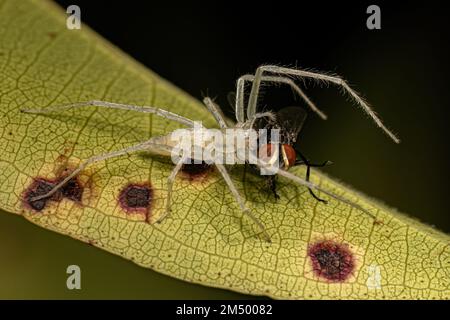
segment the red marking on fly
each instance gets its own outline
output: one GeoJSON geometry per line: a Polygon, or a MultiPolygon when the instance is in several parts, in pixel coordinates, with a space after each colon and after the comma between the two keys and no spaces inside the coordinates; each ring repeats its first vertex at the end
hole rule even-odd
{"type": "Polygon", "coordinates": [[[342,282],[348,279],[352,275],[355,268],[355,259],[353,254],[347,245],[329,240],[325,240],[314,243],[308,247],[308,256],[310,257],[314,274],[331,282],[342,282]]]}
{"type": "MultiPolygon", "coordinates": [[[[280,144],[280,150],[281,158],[283,162],[284,168],[287,169],[295,165],[297,154],[296,156],[296,152],[292,146],[288,144],[280,144]]],[[[259,159],[268,162],[270,161],[276,152],[276,144],[269,143],[261,146],[258,152],[259,159]]]]}
{"type": "Polygon", "coordinates": [[[119,203],[122,208],[128,213],[140,213],[145,214],[147,221],[149,212],[150,211],[153,199],[153,189],[147,184],[129,184],[120,192],[119,199],[119,203]]]}

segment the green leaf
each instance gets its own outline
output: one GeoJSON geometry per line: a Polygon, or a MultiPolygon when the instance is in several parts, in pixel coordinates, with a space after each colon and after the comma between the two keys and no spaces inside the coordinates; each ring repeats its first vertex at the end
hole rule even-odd
{"type": "MultiPolygon", "coordinates": [[[[15,213],[42,227],[70,236],[131,260],[137,264],[186,281],[251,294],[282,298],[439,299],[448,299],[450,295],[450,252],[448,236],[379,204],[317,172],[313,174],[312,180],[320,186],[354,201],[377,216],[377,221],[360,211],[330,198],[326,206],[309,197],[308,191],[280,178],[279,192],[281,199],[276,202],[263,186],[262,178],[235,166],[231,172],[234,181],[255,215],[265,224],[273,242],[269,245],[255,235],[257,230],[242,214],[222,179],[213,171],[194,179],[185,175],[178,178],[175,185],[171,215],[160,224],[151,223],[164,209],[168,176],[173,166],[170,160],[141,153],[116,158],[89,166],[78,178],[79,187],[83,190],[81,201],[75,201],[68,196],[47,202],[43,210],[34,210],[27,206],[26,199],[36,179],[54,180],[90,156],[120,149],[156,135],[170,132],[179,126],[160,118],[126,111],[85,108],[38,116],[20,113],[19,108],[41,108],[52,105],[94,99],[160,107],[213,126],[212,118],[200,103],[134,61],[84,26],[79,30],[66,30],[66,17],[61,11],[45,1],[0,1],[0,147],[0,208],[15,213]],[[151,186],[153,193],[149,212],[125,211],[118,203],[119,195],[130,183],[151,186]]],[[[302,176],[304,169],[298,168],[291,171],[302,176]]]]}

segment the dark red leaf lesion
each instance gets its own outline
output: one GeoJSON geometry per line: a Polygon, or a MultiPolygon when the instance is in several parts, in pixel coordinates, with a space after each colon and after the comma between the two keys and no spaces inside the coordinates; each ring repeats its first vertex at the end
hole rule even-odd
{"type": "Polygon", "coordinates": [[[308,256],[311,262],[313,271],[316,276],[331,282],[344,282],[350,278],[354,271],[356,266],[354,254],[353,254],[348,245],[330,240],[323,240],[314,243],[308,246],[308,256]]]}
{"type": "Polygon", "coordinates": [[[148,183],[130,183],[123,188],[120,192],[118,199],[119,204],[122,209],[128,214],[137,213],[141,213],[145,215],[146,221],[148,221],[152,206],[154,198],[154,192],[152,186],[148,183]]]}
{"type": "Polygon", "coordinates": [[[25,190],[23,198],[24,203],[27,207],[39,212],[46,208],[49,202],[58,202],[65,198],[81,204],[84,188],[77,177],[71,179],[55,193],[48,197],[37,200],[32,200],[36,197],[47,194],[49,192],[59,183],[65,178],[63,177],[59,177],[55,179],[50,179],[39,177],[34,179],[30,186],[25,190]]]}
{"type": "Polygon", "coordinates": [[[201,163],[197,164],[196,164],[191,161],[192,163],[187,163],[182,165],[181,171],[184,177],[189,179],[191,181],[197,181],[202,180],[208,176],[208,175],[213,169],[212,165],[206,163],[206,162],[202,161],[201,163]]]}

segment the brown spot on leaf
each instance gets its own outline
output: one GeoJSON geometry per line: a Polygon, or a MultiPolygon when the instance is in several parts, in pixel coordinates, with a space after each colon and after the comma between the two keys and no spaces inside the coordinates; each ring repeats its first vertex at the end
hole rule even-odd
{"type": "Polygon", "coordinates": [[[329,240],[325,240],[314,243],[308,247],[308,255],[311,260],[313,272],[317,276],[325,279],[331,282],[342,282],[348,279],[352,274],[355,268],[355,260],[353,254],[347,245],[329,240]]]}
{"type": "Polygon", "coordinates": [[[77,178],[74,178],[70,180],[62,187],[56,192],[48,198],[44,198],[37,200],[33,200],[33,198],[43,195],[51,191],[54,186],[55,186],[65,178],[60,176],[60,178],[51,180],[52,179],[38,178],[34,179],[32,183],[25,191],[23,199],[26,205],[30,208],[37,211],[42,211],[46,206],[49,201],[61,201],[63,198],[67,198],[73,201],[77,202],[81,202],[83,188],[77,178]]]}
{"type": "Polygon", "coordinates": [[[57,33],[55,32],[48,32],[47,35],[52,39],[54,39],[57,35],[57,33]]]}
{"type": "Polygon", "coordinates": [[[194,164],[192,160],[191,162],[193,163],[183,164],[181,171],[184,175],[184,176],[188,178],[192,181],[196,180],[200,180],[206,177],[209,172],[212,171],[212,166],[208,164],[203,161],[202,162],[201,164],[194,164]]]}
{"type": "Polygon", "coordinates": [[[52,189],[55,184],[55,181],[46,180],[42,178],[37,178],[39,179],[34,180],[30,187],[26,190],[24,199],[26,204],[33,209],[37,211],[40,211],[44,209],[46,205],[48,200],[57,200],[58,193],[54,194],[51,198],[44,198],[36,201],[32,201],[33,198],[39,196],[43,195],[47,193],[52,189]]]}
{"type": "Polygon", "coordinates": [[[76,179],[70,179],[62,188],[62,193],[63,197],[65,197],[73,201],[80,202],[81,202],[82,197],[83,189],[78,180],[76,179]]]}
{"type": "Polygon", "coordinates": [[[383,225],[384,224],[383,221],[379,220],[374,220],[373,223],[373,225],[380,226],[378,225],[383,225]]]}
{"type": "Polygon", "coordinates": [[[60,154],[56,159],[56,161],[55,161],[57,164],[61,164],[61,168],[64,170],[62,171],[68,171],[68,168],[66,167],[62,168],[65,164],[67,164],[68,159],[66,155],[62,154],[60,154]]]}
{"type": "Polygon", "coordinates": [[[120,191],[119,200],[119,204],[126,212],[131,213],[145,213],[147,217],[151,207],[153,198],[153,191],[151,187],[147,184],[130,184],[120,191]]]}

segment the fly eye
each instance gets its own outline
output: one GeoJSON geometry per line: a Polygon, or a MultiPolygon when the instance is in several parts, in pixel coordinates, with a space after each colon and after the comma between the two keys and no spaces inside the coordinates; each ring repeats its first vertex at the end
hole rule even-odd
{"type": "Polygon", "coordinates": [[[283,144],[282,146],[283,152],[283,159],[285,163],[288,167],[290,167],[294,166],[296,159],[296,152],[292,146],[287,144],[283,144]],[[287,164],[286,162],[287,160],[287,164]]]}

